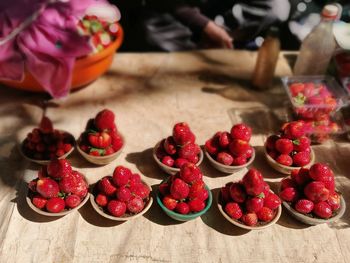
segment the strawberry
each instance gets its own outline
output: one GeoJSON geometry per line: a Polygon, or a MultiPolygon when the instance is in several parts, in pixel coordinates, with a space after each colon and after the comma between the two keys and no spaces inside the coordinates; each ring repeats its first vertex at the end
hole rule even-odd
{"type": "Polygon", "coordinates": [[[234,202],[231,202],[226,204],[224,209],[227,214],[232,218],[237,220],[241,218],[243,214],[241,209],[239,205],[240,204],[238,204],[234,202]]]}
{"type": "Polygon", "coordinates": [[[163,145],[164,145],[164,141],[166,140],[162,140],[159,147],[157,148],[155,152],[156,156],[159,160],[163,160],[161,159],[168,155],[165,151],[163,145]]]}
{"type": "Polygon", "coordinates": [[[257,213],[264,205],[264,200],[262,198],[254,197],[248,199],[245,204],[247,212],[253,212],[257,213]]]}
{"type": "Polygon", "coordinates": [[[296,97],[299,93],[302,93],[305,87],[303,83],[292,83],[289,87],[289,89],[292,95],[292,97],[296,97]]]}
{"type": "Polygon", "coordinates": [[[83,176],[83,175],[76,171],[73,171],[72,173],[62,178],[59,182],[59,186],[62,192],[67,193],[67,194],[71,193],[77,195],[81,198],[85,197],[88,191],[88,185],[85,180],[83,176]]]}
{"type": "Polygon", "coordinates": [[[251,168],[245,175],[242,180],[244,186],[247,193],[248,194],[254,196],[258,195],[262,192],[264,187],[262,174],[257,170],[253,168],[251,168]]]}
{"type": "Polygon", "coordinates": [[[108,199],[106,195],[100,193],[96,196],[95,201],[99,206],[104,207],[107,205],[108,201],[108,199]]]}
{"type": "Polygon", "coordinates": [[[311,179],[309,175],[309,170],[305,168],[302,168],[298,170],[293,170],[291,174],[291,177],[294,182],[298,185],[300,186],[304,186],[307,183],[311,181],[311,179]]]}
{"type": "Polygon", "coordinates": [[[330,206],[333,212],[334,211],[335,211],[339,209],[340,208],[340,204],[341,200],[340,195],[337,193],[335,192],[330,194],[328,199],[327,202],[330,206]]]}
{"type": "Polygon", "coordinates": [[[89,133],[88,136],[88,140],[91,146],[102,149],[104,149],[110,146],[112,141],[111,136],[106,132],[102,132],[100,133],[89,133]]]}
{"type": "Polygon", "coordinates": [[[280,189],[283,190],[286,188],[290,187],[295,188],[297,187],[297,184],[290,178],[284,178],[283,180],[282,178],[280,189]]]}
{"type": "Polygon", "coordinates": [[[145,205],[141,197],[137,196],[133,196],[127,203],[127,207],[128,211],[134,214],[136,214],[142,211],[145,205]]]}
{"type": "Polygon", "coordinates": [[[330,205],[326,202],[322,201],[314,205],[313,213],[321,218],[326,219],[330,218],[332,215],[332,210],[330,205]]]}
{"type": "Polygon", "coordinates": [[[231,142],[232,140],[230,133],[226,132],[222,132],[220,135],[219,140],[219,144],[222,149],[227,148],[231,142]]]}
{"type": "Polygon", "coordinates": [[[233,158],[232,165],[235,166],[239,166],[243,165],[247,163],[247,158],[243,155],[241,156],[239,156],[235,158],[233,158]]]}
{"type": "Polygon", "coordinates": [[[325,186],[329,191],[330,193],[334,193],[335,191],[335,182],[334,177],[327,177],[329,178],[325,178],[324,177],[323,182],[325,186]]]}
{"type": "Polygon", "coordinates": [[[295,205],[295,210],[301,213],[306,214],[310,213],[313,209],[314,207],[314,203],[311,201],[307,199],[301,199],[297,201],[295,205]]]}
{"type": "Polygon", "coordinates": [[[110,155],[114,153],[115,152],[112,146],[108,146],[110,147],[106,148],[105,153],[105,155],[110,155]]]}
{"type": "Polygon", "coordinates": [[[241,123],[242,124],[237,124],[232,127],[230,132],[233,139],[237,139],[242,140],[248,142],[249,142],[250,139],[252,134],[252,129],[248,125],[241,123]]]}
{"type": "Polygon", "coordinates": [[[148,186],[142,183],[140,183],[135,185],[134,185],[130,187],[130,188],[131,193],[135,196],[138,196],[142,198],[142,199],[146,199],[148,196],[149,198],[150,190],[148,186]]]}
{"type": "Polygon", "coordinates": [[[293,150],[293,144],[291,140],[283,138],[276,140],[275,146],[276,150],[282,154],[286,154],[286,155],[290,154],[293,150]]]}
{"type": "Polygon", "coordinates": [[[165,183],[161,183],[159,186],[159,191],[163,197],[164,196],[165,196],[169,194],[170,190],[169,184],[166,181],[165,183]]]}
{"type": "Polygon", "coordinates": [[[265,182],[263,182],[263,190],[262,192],[263,196],[261,197],[266,198],[271,194],[270,190],[270,186],[265,182]]]}
{"type": "Polygon", "coordinates": [[[57,197],[60,191],[59,186],[57,182],[49,178],[42,178],[44,179],[39,179],[36,184],[36,191],[40,194],[45,198],[48,198],[57,197]]]}
{"type": "Polygon", "coordinates": [[[174,159],[170,156],[164,156],[161,160],[161,162],[167,166],[172,167],[173,167],[175,163],[174,159]]]}
{"type": "Polygon", "coordinates": [[[239,203],[244,203],[246,199],[247,195],[246,193],[243,185],[239,183],[234,183],[230,185],[229,190],[229,194],[233,201],[239,203]]]}
{"type": "Polygon", "coordinates": [[[51,121],[48,117],[44,116],[43,116],[40,123],[39,128],[42,133],[47,134],[52,133],[54,131],[52,122],[51,121]]]}
{"type": "Polygon", "coordinates": [[[309,138],[305,136],[304,136],[297,139],[293,140],[293,150],[298,152],[307,150],[310,146],[311,142],[309,138]]]}
{"type": "Polygon", "coordinates": [[[116,217],[120,217],[124,215],[126,211],[126,204],[123,202],[116,200],[110,200],[107,206],[107,210],[108,210],[110,214],[116,217]]]}
{"type": "Polygon", "coordinates": [[[58,213],[64,210],[65,206],[65,201],[61,198],[57,197],[53,197],[49,199],[46,204],[46,210],[52,213],[58,213]]]}
{"type": "Polygon", "coordinates": [[[187,160],[191,161],[191,157],[192,158],[200,153],[200,149],[198,145],[194,143],[187,143],[187,144],[181,147],[180,148],[178,152],[179,158],[187,159],[187,160]]]}
{"type": "Polygon", "coordinates": [[[170,187],[170,192],[173,197],[178,200],[184,199],[187,198],[187,197],[189,193],[189,188],[187,184],[182,179],[176,178],[172,183],[170,187]]]}
{"type": "MultiPolygon", "coordinates": [[[[63,149],[58,149],[56,152],[56,156],[59,157],[63,156],[65,153],[63,149]]],[[[42,157],[38,158],[35,159],[42,159],[42,157]]]]}
{"type": "Polygon", "coordinates": [[[115,116],[113,112],[107,109],[104,109],[97,114],[95,118],[94,123],[96,127],[99,131],[110,130],[116,130],[115,121],[115,116]]]}
{"type": "Polygon", "coordinates": [[[72,172],[72,168],[71,165],[68,160],[62,159],[61,160],[55,159],[57,160],[53,160],[48,164],[47,168],[47,172],[50,177],[57,179],[63,178],[64,177],[72,172]]]}
{"type": "Polygon", "coordinates": [[[196,213],[202,211],[205,207],[205,202],[202,200],[198,198],[197,198],[190,200],[188,203],[189,207],[191,212],[195,212],[196,213]]]}
{"type": "MultiPolygon", "coordinates": [[[[196,198],[201,196],[204,197],[203,194],[203,190],[207,192],[205,188],[205,184],[204,181],[200,180],[196,180],[198,181],[194,181],[192,185],[191,184],[189,193],[188,198],[192,198],[190,199],[196,198]]],[[[205,196],[205,193],[204,194],[205,196]]]]}
{"type": "Polygon", "coordinates": [[[279,154],[277,151],[269,151],[268,154],[271,158],[275,160],[279,154]]]}
{"type": "Polygon", "coordinates": [[[98,186],[99,191],[100,191],[104,194],[108,196],[114,196],[116,192],[117,189],[116,188],[112,183],[112,178],[108,176],[103,178],[99,181],[98,186]]]}
{"type": "Polygon", "coordinates": [[[172,136],[170,136],[164,140],[163,147],[166,153],[170,154],[168,155],[173,155],[175,154],[177,150],[176,149],[176,144],[172,136]]]}
{"type": "Polygon", "coordinates": [[[46,206],[47,200],[47,199],[40,195],[35,195],[32,199],[32,204],[33,202],[34,206],[40,209],[42,209],[46,206]]]}
{"type": "Polygon", "coordinates": [[[296,121],[288,123],[288,124],[283,131],[285,136],[287,136],[288,139],[297,139],[305,135],[306,130],[305,125],[306,124],[302,121],[296,121]]]}
{"type": "Polygon", "coordinates": [[[293,165],[298,167],[302,167],[310,163],[311,159],[310,153],[304,152],[299,152],[293,156],[293,165]]]}
{"type": "Polygon", "coordinates": [[[117,188],[116,193],[117,200],[124,202],[129,201],[132,196],[131,192],[129,188],[125,186],[120,186],[122,187],[117,188]]]}
{"type": "Polygon", "coordinates": [[[117,186],[123,186],[127,184],[128,184],[129,180],[132,175],[132,174],[131,170],[123,166],[117,166],[114,171],[113,174],[113,183],[117,186]]]}
{"type": "Polygon", "coordinates": [[[173,132],[173,137],[177,145],[184,145],[188,143],[194,143],[195,141],[195,136],[191,131],[187,123],[183,122],[182,123],[178,123],[174,125],[173,132]]]}
{"type": "Polygon", "coordinates": [[[280,198],[285,201],[288,202],[293,202],[298,199],[298,193],[296,189],[292,187],[287,187],[289,188],[286,188],[279,193],[280,198]]]}
{"type": "Polygon", "coordinates": [[[328,165],[320,163],[315,163],[317,164],[312,165],[309,172],[311,178],[316,181],[328,181],[327,178],[329,177],[333,177],[334,175],[332,171],[328,165]]]}
{"type": "Polygon", "coordinates": [[[290,155],[284,154],[280,154],[282,155],[279,155],[276,159],[277,162],[283,165],[287,166],[291,166],[293,164],[293,160],[292,157],[288,156],[290,155]]]}
{"type": "MultiPolygon", "coordinates": [[[[28,183],[28,187],[32,192],[36,192],[37,179],[35,179],[33,180],[28,183]]],[[[38,178],[40,179],[44,178],[42,177],[43,178],[38,178]]]]}
{"type": "Polygon", "coordinates": [[[186,163],[189,163],[189,161],[185,159],[181,158],[177,158],[174,163],[174,166],[178,168],[181,168],[182,165],[186,163]]]}
{"type": "Polygon", "coordinates": [[[164,197],[162,201],[165,207],[170,210],[174,210],[176,208],[177,204],[177,200],[172,197],[171,195],[168,195],[164,197]]]}
{"type": "Polygon", "coordinates": [[[115,131],[111,131],[110,133],[109,131],[109,134],[111,138],[111,145],[115,153],[116,152],[117,152],[122,148],[123,144],[123,140],[119,133],[115,131]]]}
{"type": "Polygon", "coordinates": [[[129,186],[132,187],[135,185],[140,184],[141,182],[141,176],[139,174],[135,173],[131,175],[129,179],[129,186]]]}
{"type": "Polygon", "coordinates": [[[179,174],[180,178],[186,183],[193,183],[194,181],[201,180],[203,176],[201,170],[194,164],[190,163],[186,163],[181,166],[179,174]]]}
{"type": "Polygon", "coordinates": [[[181,202],[177,204],[175,209],[178,213],[183,214],[188,214],[190,212],[190,208],[188,204],[184,202],[181,202]]]}
{"type": "Polygon", "coordinates": [[[243,140],[235,139],[230,143],[229,148],[230,152],[233,156],[237,157],[247,153],[247,152],[250,148],[250,146],[248,142],[243,140]]]}
{"type": "Polygon", "coordinates": [[[232,201],[231,198],[229,188],[230,188],[230,184],[228,185],[227,185],[221,188],[220,191],[221,197],[223,201],[223,203],[227,203],[231,201],[232,201]]]}
{"type": "Polygon", "coordinates": [[[275,150],[275,144],[278,139],[280,139],[280,137],[276,135],[270,135],[267,139],[265,145],[267,149],[271,151],[275,150]]]}
{"type": "Polygon", "coordinates": [[[246,158],[246,159],[250,159],[252,156],[254,151],[253,147],[249,146],[249,148],[247,150],[242,156],[246,158]]]}
{"type": "Polygon", "coordinates": [[[258,217],[257,217],[256,213],[246,213],[248,214],[244,214],[241,218],[242,221],[245,225],[250,226],[254,226],[256,225],[258,221],[258,217]]]}
{"type": "Polygon", "coordinates": [[[205,146],[204,146],[206,151],[211,155],[216,155],[218,153],[219,149],[219,144],[212,138],[210,139],[205,142],[205,146]]]}
{"type": "Polygon", "coordinates": [[[315,203],[321,202],[327,200],[329,196],[329,190],[326,188],[325,187],[324,183],[316,181],[313,181],[305,186],[304,191],[304,193],[307,198],[315,203]]]}
{"type": "Polygon", "coordinates": [[[217,161],[222,164],[229,166],[233,163],[233,159],[234,159],[229,153],[225,152],[219,152],[216,158],[217,161]]]}
{"type": "Polygon", "coordinates": [[[266,222],[270,222],[275,216],[275,212],[271,209],[267,207],[263,207],[256,213],[259,220],[266,222]]]}
{"type": "Polygon", "coordinates": [[[78,206],[81,202],[81,200],[79,196],[72,194],[74,195],[70,195],[65,198],[65,205],[70,208],[74,208],[78,206]]]}
{"type": "Polygon", "coordinates": [[[281,204],[281,200],[276,194],[272,193],[270,193],[266,198],[265,196],[264,202],[264,206],[273,210],[277,209],[281,204]]]}
{"type": "Polygon", "coordinates": [[[95,148],[91,148],[89,154],[90,155],[98,157],[98,156],[102,156],[106,153],[105,152],[104,150],[100,150],[95,148]]]}

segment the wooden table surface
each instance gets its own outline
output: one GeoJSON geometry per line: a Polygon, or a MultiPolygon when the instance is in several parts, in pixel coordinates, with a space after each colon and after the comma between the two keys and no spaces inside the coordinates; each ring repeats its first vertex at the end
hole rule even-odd
{"type": "MultiPolygon", "coordinates": [[[[38,167],[22,159],[18,151],[18,143],[26,132],[36,126],[42,114],[42,102],[45,96],[17,91],[0,86],[0,262],[191,262],[350,262],[350,208],[341,220],[328,225],[308,226],[293,220],[284,209],[280,219],[274,226],[260,231],[245,231],[231,224],[219,213],[215,199],[211,208],[205,215],[190,222],[180,223],[168,218],[155,203],[145,215],[132,221],[118,223],[103,218],[95,212],[89,203],[79,210],[62,218],[47,218],[34,213],[25,202],[26,182],[35,176],[38,167]]],[[[201,144],[218,130],[229,130],[233,123],[242,121],[252,125],[254,133],[252,143],[257,151],[257,157],[252,165],[260,170],[275,190],[283,175],[274,172],[266,163],[262,150],[263,143],[267,135],[276,131],[280,121],[286,118],[285,107],[286,96],[277,78],[273,90],[262,92],[255,92],[248,86],[257,53],[242,51],[226,51],[212,50],[203,52],[171,53],[117,54],[109,72],[87,87],[72,94],[65,100],[50,100],[46,113],[52,120],[56,128],[68,130],[76,137],[83,131],[86,121],[104,107],[115,111],[118,127],[126,138],[126,146],[122,154],[114,163],[101,167],[94,166],[84,161],[76,151],[70,158],[74,167],[86,175],[90,183],[96,182],[99,178],[112,173],[116,165],[123,165],[143,174],[144,181],[156,186],[165,176],[152,159],[152,147],[161,139],[171,134],[175,122],[187,121],[197,137],[197,142],[201,144]]],[[[349,204],[350,196],[349,141],[342,140],[314,146],[317,161],[329,163],[335,172],[337,186],[349,204]]],[[[215,171],[205,159],[201,167],[205,175],[204,180],[211,188],[215,197],[219,188],[227,182],[239,179],[245,171],[230,176],[215,171]]],[[[277,77],[291,74],[286,58],[281,53],[276,72],[277,77]]]]}

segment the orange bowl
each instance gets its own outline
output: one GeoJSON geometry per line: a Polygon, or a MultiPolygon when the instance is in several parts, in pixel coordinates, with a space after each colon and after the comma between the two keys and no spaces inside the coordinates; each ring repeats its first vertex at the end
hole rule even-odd
{"type": "MultiPolygon", "coordinates": [[[[77,89],[92,82],[106,72],[110,66],[113,60],[115,52],[121,45],[123,41],[124,35],[123,29],[119,23],[119,28],[116,39],[112,44],[105,49],[100,52],[77,59],[74,66],[73,71],[72,79],[71,90],[77,89]]],[[[8,86],[23,90],[35,92],[46,92],[45,90],[29,72],[25,71],[24,79],[22,82],[14,81],[2,81],[0,82],[8,86]]]]}

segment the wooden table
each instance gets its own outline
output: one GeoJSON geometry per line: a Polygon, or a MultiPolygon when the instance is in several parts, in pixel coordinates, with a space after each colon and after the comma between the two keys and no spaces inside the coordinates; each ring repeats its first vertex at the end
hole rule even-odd
{"type": "MultiPolygon", "coordinates": [[[[215,201],[209,211],[202,217],[186,223],[179,223],[168,218],[155,203],[143,217],[123,223],[117,223],[103,218],[94,211],[89,203],[78,211],[61,218],[46,218],[31,211],[25,202],[26,182],[35,176],[38,167],[23,160],[17,151],[18,140],[39,122],[43,110],[39,106],[44,96],[22,92],[0,87],[0,262],[193,262],[350,262],[350,208],[337,223],[312,226],[303,225],[289,216],[285,210],[276,225],[261,231],[247,231],[239,229],[225,220],[218,210],[215,201]]],[[[219,130],[229,130],[233,123],[243,121],[253,126],[254,132],[252,142],[258,153],[253,165],[261,170],[274,190],[283,175],[275,172],[267,165],[262,152],[262,145],[267,135],[277,130],[280,120],[286,116],[283,110],[286,97],[279,81],[269,92],[255,92],[249,88],[249,79],[253,70],[256,54],[244,51],[225,51],[214,50],[205,52],[171,53],[117,54],[113,64],[107,74],[87,87],[72,94],[65,100],[50,100],[47,114],[53,121],[56,128],[68,130],[77,137],[83,131],[86,121],[106,106],[115,112],[119,129],[126,137],[127,144],[121,156],[112,164],[101,167],[91,166],[76,151],[70,159],[74,167],[86,175],[90,184],[113,172],[115,165],[124,165],[143,174],[144,180],[153,185],[158,184],[165,176],[152,159],[151,152],[156,142],[170,134],[174,123],[181,121],[187,121],[196,135],[198,143],[203,144],[207,138],[219,130]]],[[[314,147],[317,161],[326,162],[335,170],[337,186],[348,202],[350,198],[349,160],[350,156],[349,142],[345,141],[331,142],[314,147]]],[[[223,175],[212,168],[205,159],[201,167],[205,175],[204,179],[215,195],[220,187],[226,183],[241,177],[245,171],[232,175],[223,175]]],[[[291,74],[287,61],[281,53],[277,68],[276,76],[291,74]]]]}

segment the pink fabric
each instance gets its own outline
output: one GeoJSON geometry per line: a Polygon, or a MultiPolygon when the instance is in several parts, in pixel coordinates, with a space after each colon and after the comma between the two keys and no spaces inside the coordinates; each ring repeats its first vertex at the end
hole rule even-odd
{"type": "MultiPolygon", "coordinates": [[[[88,0],[71,0],[67,2],[59,2],[48,5],[37,19],[32,24],[19,34],[15,38],[4,45],[0,45],[0,78],[20,81],[23,77],[25,67],[37,80],[53,97],[58,98],[66,96],[69,91],[72,75],[72,71],[76,58],[89,54],[91,52],[91,48],[86,37],[81,36],[77,33],[76,24],[79,17],[83,15],[85,9],[91,5],[99,2],[106,3],[106,1],[88,0]]],[[[0,10],[4,10],[0,16],[0,38],[4,37],[33,13],[40,9],[41,5],[46,5],[47,1],[39,0],[12,0],[5,3],[0,3],[0,10]],[[21,6],[26,8],[19,8],[21,6]]]]}

